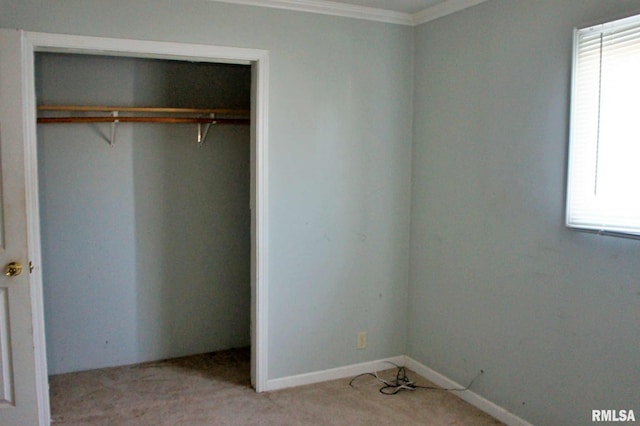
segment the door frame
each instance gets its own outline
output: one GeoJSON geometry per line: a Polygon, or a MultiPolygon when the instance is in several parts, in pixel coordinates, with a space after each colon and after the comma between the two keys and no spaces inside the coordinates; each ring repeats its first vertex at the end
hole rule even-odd
{"type": "Polygon", "coordinates": [[[268,92],[269,51],[265,50],[199,44],[123,39],[22,31],[22,59],[24,74],[25,115],[28,125],[24,142],[26,175],[27,226],[30,260],[35,267],[29,279],[32,292],[32,315],[36,366],[38,402],[40,423],[48,426],[50,417],[44,321],[40,234],[40,217],[38,203],[38,179],[34,56],[36,52],[51,52],[70,53],[207,62],[245,64],[252,67],[250,147],[251,165],[250,199],[251,217],[251,382],[257,392],[268,391],[267,361],[268,357],[268,317],[267,313],[268,291],[268,265],[267,261],[268,237],[268,92]]]}

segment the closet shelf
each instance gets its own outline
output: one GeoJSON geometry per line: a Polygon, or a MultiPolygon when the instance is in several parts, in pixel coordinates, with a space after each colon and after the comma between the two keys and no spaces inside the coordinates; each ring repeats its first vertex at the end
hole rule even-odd
{"type": "Polygon", "coordinates": [[[42,105],[37,107],[38,113],[37,123],[44,124],[67,123],[112,123],[110,145],[115,143],[117,123],[191,123],[198,124],[197,143],[202,146],[211,125],[250,125],[249,115],[251,111],[243,109],[233,109],[219,108],[209,109],[187,108],[139,107],[88,106],[52,105],[42,105]],[[85,115],[88,113],[101,113],[110,115],[85,115]],[[201,124],[205,124],[204,133],[201,124]]]}
{"type": "Polygon", "coordinates": [[[249,120],[245,118],[219,118],[197,117],[162,117],[152,116],[145,117],[119,116],[96,116],[74,117],[38,117],[37,122],[41,124],[66,123],[117,122],[123,123],[125,122],[136,123],[184,123],[207,124],[220,124],[243,125],[249,124],[249,120]]]}

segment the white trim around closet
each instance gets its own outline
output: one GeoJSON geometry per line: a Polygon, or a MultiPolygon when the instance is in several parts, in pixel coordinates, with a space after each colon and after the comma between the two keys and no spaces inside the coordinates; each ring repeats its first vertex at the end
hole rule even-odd
{"type": "Polygon", "coordinates": [[[38,379],[38,402],[41,420],[45,425],[50,417],[49,406],[42,287],[42,273],[39,267],[41,257],[40,246],[38,197],[36,119],[34,62],[34,53],[38,51],[150,58],[252,65],[251,146],[251,191],[252,229],[251,306],[252,358],[251,380],[257,392],[267,391],[268,343],[268,305],[268,228],[268,84],[269,78],[268,51],[264,50],[197,44],[119,39],[33,32],[23,32],[22,59],[25,63],[26,115],[30,124],[24,144],[27,180],[27,214],[29,241],[29,254],[36,267],[31,275],[34,336],[38,379]]]}

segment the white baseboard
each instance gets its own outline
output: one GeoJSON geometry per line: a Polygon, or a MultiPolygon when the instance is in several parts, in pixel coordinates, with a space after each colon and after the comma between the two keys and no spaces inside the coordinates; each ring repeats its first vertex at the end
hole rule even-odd
{"type": "Polygon", "coordinates": [[[267,390],[275,390],[317,383],[350,377],[365,373],[385,370],[393,367],[386,362],[390,362],[402,366],[405,361],[405,356],[402,355],[393,357],[341,367],[315,372],[275,379],[271,379],[267,381],[267,390]]]}
{"type": "MultiPolygon", "coordinates": [[[[506,424],[512,426],[532,426],[530,423],[501,407],[470,390],[455,393],[457,396],[479,409],[506,424]]],[[[416,361],[410,357],[406,356],[404,366],[440,387],[447,388],[464,388],[464,386],[435,371],[416,361]]]]}
{"type": "MultiPolygon", "coordinates": [[[[360,374],[386,370],[392,367],[388,362],[408,368],[438,386],[445,388],[463,388],[464,386],[420,363],[408,356],[401,355],[394,357],[356,364],[315,372],[268,380],[265,390],[270,391],[306,385],[350,377],[354,377],[360,374]]],[[[454,392],[457,396],[500,421],[511,426],[534,426],[521,418],[472,391],[468,391],[454,392]]]]}

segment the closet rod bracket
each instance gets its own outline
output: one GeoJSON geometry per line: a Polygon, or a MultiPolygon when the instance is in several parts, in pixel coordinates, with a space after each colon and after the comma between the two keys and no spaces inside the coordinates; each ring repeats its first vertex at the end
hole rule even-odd
{"type": "Polygon", "coordinates": [[[209,117],[210,119],[211,117],[211,122],[206,123],[203,133],[201,125],[202,124],[198,123],[198,131],[197,142],[199,146],[202,146],[204,143],[208,133],[211,125],[217,123],[213,120],[215,119],[215,114],[210,112],[209,117]]]}
{"type": "MultiPolygon", "coordinates": [[[[109,142],[111,147],[113,148],[115,143],[116,137],[116,126],[119,121],[120,120],[115,119],[112,123],[111,128],[111,137],[109,142]]],[[[112,111],[112,115],[114,118],[119,116],[118,115],[118,111],[112,111]]]]}

